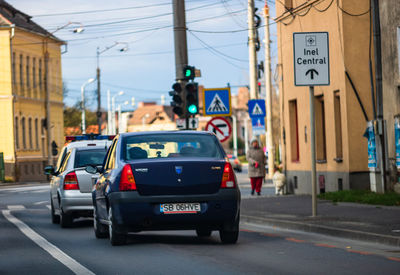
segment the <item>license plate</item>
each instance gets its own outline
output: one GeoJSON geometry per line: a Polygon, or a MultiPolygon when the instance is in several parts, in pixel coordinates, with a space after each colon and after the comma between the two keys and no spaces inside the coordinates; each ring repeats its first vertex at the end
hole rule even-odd
{"type": "Polygon", "coordinates": [[[166,214],[195,214],[201,211],[201,208],[200,203],[168,203],[164,204],[160,204],[160,212],[166,214]]]}

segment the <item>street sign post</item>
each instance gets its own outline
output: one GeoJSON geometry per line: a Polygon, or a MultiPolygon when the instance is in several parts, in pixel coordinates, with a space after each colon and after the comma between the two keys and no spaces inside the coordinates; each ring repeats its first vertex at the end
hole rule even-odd
{"type": "Polygon", "coordinates": [[[328,32],[305,32],[301,33],[293,33],[294,69],[294,81],[295,86],[309,86],[310,123],[311,147],[311,168],[312,190],[312,215],[313,217],[317,216],[317,201],[316,197],[317,193],[316,176],[315,136],[314,88],[316,86],[330,85],[329,51],[329,37],[328,32]]]}
{"type": "Polygon", "coordinates": [[[254,100],[249,100],[248,102],[248,106],[249,114],[250,118],[262,118],[266,117],[266,109],[265,100],[263,99],[256,99],[254,100]]]}
{"type": "MultiPolygon", "coordinates": [[[[188,119],[188,129],[194,130],[198,128],[199,124],[199,119],[195,117],[186,118],[188,119]]],[[[186,129],[186,120],[185,118],[179,119],[181,118],[177,119],[176,120],[176,125],[177,129],[184,130],[186,129]]]]}
{"type": "Polygon", "coordinates": [[[264,117],[255,117],[257,118],[252,118],[252,132],[254,136],[256,136],[260,135],[265,134],[265,121],[264,117]]]}
{"type": "Polygon", "coordinates": [[[230,88],[216,88],[212,89],[204,89],[203,104],[203,116],[231,116],[231,99],[230,88]]]}
{"type": "Polygon", "coordinates": [[[308,33],[293,33],[294,61],[294,68],[295,86],[313,86],[330,85],[329,56],[329,37],[327,32],[310,32],[308,33]]]}
{"type": "Polygon", "coordinates": [[[222,117],[216,117],[212,119],[206,124],[205,130],[208,131],[213,132],[217,137],[221,143],[229,139],[230,136],[232,132],[232,129],[230,124],[228,120],[222,117]]]}

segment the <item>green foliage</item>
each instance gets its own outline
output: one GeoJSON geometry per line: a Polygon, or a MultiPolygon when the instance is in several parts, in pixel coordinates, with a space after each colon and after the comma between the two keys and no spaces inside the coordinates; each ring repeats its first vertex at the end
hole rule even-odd
{"type": "MultiPolygon", "coordinates": [[[[240,138],[238,136],[237,141],[238,150],[239,149],[244,149],[245,145],[244,141],[240,138]]],[[[232,149],[233,149],[233,139],[232,137],[229,141],[229,148],[232,149]]]]}
{"type": "Polygon", "coordinates": [[[344,191],[330,192],[318,195],[320,199],[332,200],[334,202],[353,202],[358,203],[378,205],[395,206],[400,206],[400,194],[395,193],[393,192],[389,192],[384,194],[380,194],[369,191],[363,190],[342,190],[344,191]]]}
{"type": "Polygon", "coordinates": [[[246,155],[240,155],[242,156],[238,156],[239,161],[243,164],[244,163],[248,163],[247,158],[246,160],[246,155]]]}
{"type": "MultiPolygon", "coordinates": [[[[67,105],[64,109],[64,127],[80,127],[81,125],[81,117],[82,113],[80,108],[77,107],[81,104],[77,103],[76,105],[72,107],[67,107],[67,105]]],[[[86,126],[92,125],[96,125],[97,121],[96,113],[89,110],[86,110],[86,126]]]]}

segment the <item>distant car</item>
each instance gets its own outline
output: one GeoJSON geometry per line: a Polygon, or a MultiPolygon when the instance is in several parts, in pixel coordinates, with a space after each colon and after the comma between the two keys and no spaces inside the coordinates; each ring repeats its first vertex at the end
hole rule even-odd
{"type": "Polygon", "coordinates": [[[242,172],[242,165],[240,161],[237,157],[237,156],[231,154],[227,154],[227,156],[234,170],[238,172],[242,172]]]}
{"type": "MultiPolygon", "coordinates": [[[[240,202],[240,193],[235,175],[223,149],[216,137],[209,132],[191,131],[172,131],[170,132],[141,132],[121,134],[115,138],[107,154],[104,165],[100,172],[100,176],[93,190],[94,218],[94,229],[96,237],[101,238],[109,236],[112,245],[120,245],[126,243],[127,233],[151,230],[195,230],[199,237],[209,237],[213,230],[219,230],[221,241],[225,243],[236,243],[239,232],[240,202]]],[[[89,165],[86,170],[91,173],[97,173],[99,169],[89,165]]]]}
{"type": "Polygon", "coordinates": [[[60,223],[62,228],[71,226],[74,218],[83,217],[92,217],[93,213],[93,207],[91,197],[92,186],[98,175],[89,174],[85,171],[86,165],[102,166],[105,155],[113,137],[109,136],[98,136],[99,140],[91,138],[91,140],[85,139],[80,140],[70,143],[63,147],[58,160],[56,168],[48,165],[45,169],[45,173],[52,176],[50,183],[51,217],[53,223],[60,223]]]}

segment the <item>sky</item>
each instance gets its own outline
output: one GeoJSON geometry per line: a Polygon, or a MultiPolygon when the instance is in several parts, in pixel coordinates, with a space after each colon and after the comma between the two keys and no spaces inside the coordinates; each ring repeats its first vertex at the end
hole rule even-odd
{"type": "MultiPolygon", "coordinates": [[[[101,73],[101,94],[102,108],[107,109],[107,89],[114,96],[120,91],[124,91],[124,95],[116,97],[116,105],[121,104],[122,110],[132,110],[131,97],[135,98],[136,108],[139,101],[156,101],[160,104],[162,95],[165,96],[167,106],[170,101],[169,91],[175,80],[175,66],[173,33],[172,0],[113,0],[63,0],[8,0],[9,4],[31,16],[33,21],[45,28],[59,38],[67,42],[67,52],[62,55],[62,69],[63,81],[69,93],[63,102],[70,107],[80,100],[80,86],[89,79],[96,77],[96,55],[97,47],[102,52],[99,57],[101,73]],[[72,31],[79,27],[85,28],[81,34],[72,31]],[[127,46],[129,50],[121,52],[120,50],[127,46]]],[[[201,77],[194,80],[208,88],[221,88],[230,83],[233,94],[237,93],[237,87],[249,85],[248,61],[247,0],[185,0],[189,64],[201,70],[201,77]]],[[[96,82],[86,86],[85,95],[87,108],[96,110],[96,82]]],[[[277,62],[276,37],[276,24],[271,24],[271,53],[273,72],[277,62]]],[[[264,60],[264,27],[258,30],[262,47],[257,56],[259,60],[264,60]]],[[[255,0],[259,16],[263,18],[262,12],[264,4],[264,0],[255,0]]],[[[275,15],[274,1],[269,1],[271,18],[275,15]]]]}

